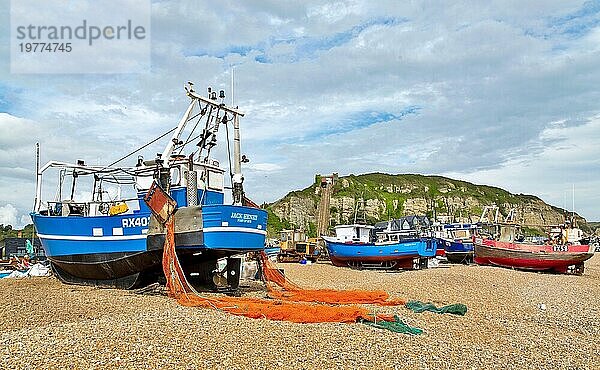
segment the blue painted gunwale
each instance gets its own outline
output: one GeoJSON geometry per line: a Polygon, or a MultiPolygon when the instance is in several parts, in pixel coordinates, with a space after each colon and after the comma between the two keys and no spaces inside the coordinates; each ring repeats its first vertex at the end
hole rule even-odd
{"type": "Polygon", "coordinates": [[[330,241],[326,240],[326,246],[330,254],[335,257],[341,259],[379,259],[387,259],[415,257],[431,257],[435,256],[436,250],[436,243],[435,239],[425,238],[420,238],[391,243],[343,243],[330,241]]]}
{"type": "Polygon", "coordinates": [[[468,241],[453,240],[445,239],[441,239],[441,244],[442,242],[446,253],[471,253],[474,249],[472,241],[468,240],[468,241]]]}
{"type": "MultiPolygon", "coordinates": [[[[45,252],[48,257],[84,254],[127,252],[142,252],[147,250],[146,236],[151,213],[142,199],[145,193],[139,193],[138,200],[140,209],[130,214],[85,217],[81,216],[46,216],[34,213],[31,215],[45,252]],[[94,236],[93,229],[102,229],[101,236],[94,236]]],[[[204,245],[190,246],[184,248],[214,249],[243,252],[263,249],[266,235],[267,212],[260,209],[241,206],[223,205],[223,193],[208,191],[204,199],[200,189],[198,198],[204,200],[202,209],[204,238],[204,245]]],[[[171,191],[171,195],[181,207],[186,205],[185,188],[176,188],[171,191]]]]}

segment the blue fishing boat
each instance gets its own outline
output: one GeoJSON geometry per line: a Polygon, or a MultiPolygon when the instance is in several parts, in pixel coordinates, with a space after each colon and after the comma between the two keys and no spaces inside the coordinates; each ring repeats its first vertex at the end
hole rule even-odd
{"type": "Polygon", "coordinates": [[[323,236],[331,262],[337,266],[346,266],[359,269],[367,268],[376,269],[419,269],[427,267],[427,260],[436,254],[436,240],[429,235],[425,228],[414,228],[410,221],[419,222],[423,218],[403,218],[401,219],[378,223],[374,226],[357,224],[335,226],[335,237],[323,236]]]}
{"type": "Polygon", "coordinates": [[[477,229],[477,225],[468,223],[454,223],[442,225],[441,234],[438,238],[438,245],[445,250],[445,255],[448,261],[454,263],[469,263],[473,262],[474,249],[473,244],[473,236],[477,229]]]}
{"type": "Polygon", "coordinates": [[[264,251],[266,255],[270,258],[276,259],[279,254],[281,250],[279,243],[277,240],[272,239],[268,241],[267,240],[264,251]]]}
{"type": "Polygon", "coordinates": [[[137,153],[147,145],[107,166],[88,166],[81,160],[75,164],[52,161],[40,168],[38,146],[37,177],[35,208],[31,216],[43,248],[56,276],[65,283],[134,288],[156,281],[162,278],[162,251],[166,233],[163,227],[154,217],[143,199],[155,182],[177,202],[175,217],[175,238],[176,250],[190,283],[200,288],[219,289],[235,289],[239,281],[240,259],[233,256],[246,252],[262,250],[265,245],[267,213],[246,198],[243,187],[242,163],[248,161],[240,153],[240,139],[239,120],[243,113],[224,104],[224,92],[217,93],[209,88],[207,97],[197,94],[190,82],[185,91],[191,102],[178,124],[161,137],[172,134],[162,153],[148,161],[139,155],[133,166],[115,166],[119,163],[137,153]],[[233,156],[229,158],[232,195],[231,205],[225,202],[225,171],[210,153],[216,144],[219,128],[225,126],[229,150],[229,125],[233,126],[233,156]],[[44,200],[43,181],[45,172],[56,169],[58,173],[58,189],[53,200],[44,200]],[[217,261],[227,258],[226,269],[220,269],[217,261]],[[184,153],[188,147],[193,147],[191,156],[184,153]],[[87,191],[81,192],[79,187],[88,185],[87,191]],[[86,193],[88,199],[81,199],[86,193]]]}

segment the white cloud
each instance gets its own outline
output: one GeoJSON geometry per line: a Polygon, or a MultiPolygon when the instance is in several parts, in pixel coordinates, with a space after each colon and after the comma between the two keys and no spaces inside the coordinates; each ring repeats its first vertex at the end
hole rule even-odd
{"type": "Polygon", "coordinates": [[[20,221],[17,227],[20,228],[32,223],[31,217],[28,215],[21,215],[19,221],[20,221]]]}
{"type": "Polygon", "coordinates": [[[281,165],[273,163],[254,163],[256,164],[251,164],[246,167],[249,169],[255,171],[260,171],[269,172],[278,171],[284,168],[281,165]]]}
{"type": "Polygon", "coordinates": [[[592,220],[599,220],[600,218],[597,170],[600,166],[600,116],[592,118],[586,123],[577,127],[561,127],[553,126],[541,132],[538,139],[544,148],[534,156],[526,156],[508,160],[498,168],[470,173],[449,172],[445,175],[481,183],[500,186],[517,193],[536,194],[546,201],[558,206],[573,210],[573,196],[575,203],[575,210],[592,220]],[[574,186],[575,195],[572,191],[574,186]]]}
{"type": "Polygon", "coordinates": [[[14,227],[18,226],[17,224],[17,220],[18,210],[10,203],[3,206],[0,206],[0,224],[7,225],[11,225],[14,227]]]}

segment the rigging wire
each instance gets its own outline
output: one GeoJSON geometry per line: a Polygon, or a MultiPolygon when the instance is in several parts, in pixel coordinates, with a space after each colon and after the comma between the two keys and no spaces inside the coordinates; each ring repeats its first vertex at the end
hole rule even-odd
{"type": "Polygon", "coordinates": [[[200,103],[198,101],[198,105],[200,109],[200,112],[199,112],[193,116],[188,119],[188,122],[196,118],[196,117],[200,116],[183,144],[178,148],[179,150],[178,155],[181,155],[185,146],[191,141],[196,140],[194,139],[190,140],[190,138],[195,131],[203,117],[205,113],[205,111],[202,107],[200,103]]]}
{"type": "MultiPolygon", "coordinates": [[[[214,122],[212,125],[212,134],[216,139],[216,136],[218,132],[220,122],[219,119],[219,114],[221,109],[221,105],[216,108],[216,112],[214,116],[214,122]]],[[[214,145],[210,145],[207,149],[207,153],[206,157],[208,158],[210,155],[211,150],[214,145]]],[[[209,113],[209,116],[207,122],[207,126],[210,121],[212,121],[213,116],[209,113]]],[[[211,113],[212,111],[212,106],[211,108],[211,113]]]]}
{"type": "Polygon", "coordinates": [[[160,136],[148,143],[147,143],[139,148],[119,159],[114,162],[103,168],[103,170],[112,166],[118,163],[145,148],[163,138],[174,131],[178,127],[174,127],[160,136]]]}
{"type": "MultiPolygon", "coordinates": [[[[188,137],[188,139],[180,146],[176,148],[182,150],[184,146],[191,142],[192,142],[203,136],[203,133],[197,135],[190,139],[191,134],[192,134],[199,122],[197,122],[196,125],[188,137]]],[[[227,119],[224,121],[229,122],[230,122],[234,119],[232,118],[231,119],[227,119]]],[[[198,148],[194,153],[194,154],[198,152],[198,148]]],[[[202,118],[201,116],[200,121],[202,118]]]]}

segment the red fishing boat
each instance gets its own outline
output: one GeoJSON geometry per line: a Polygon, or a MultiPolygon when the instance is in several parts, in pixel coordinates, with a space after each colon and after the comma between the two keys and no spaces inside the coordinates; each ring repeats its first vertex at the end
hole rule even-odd
{"type": "Polygon", "coordinates": [[[481,265],[492,265],[527,270],[574,274],[581,275],[584,271],[584,261],[592,257],[594,252],[594,247],[589,245],[583,237],[583,233],[580,229],[566,225],[555,226],[550,230],[548,238],[526,239],[520,231],[520,226],[513,223],[495,223],[492,228],[496,231],[486,234],[481,233],[473,238],[474,242],[474,261],[481,265]]]}

